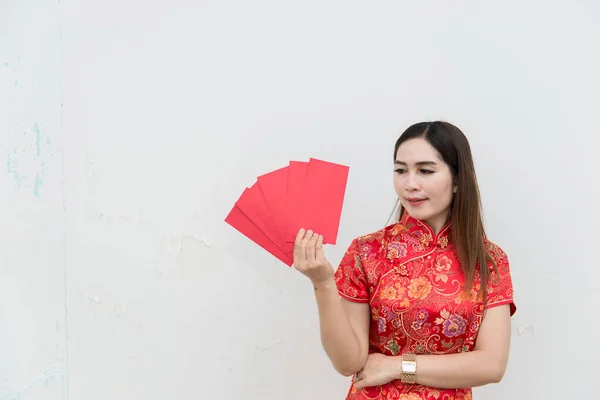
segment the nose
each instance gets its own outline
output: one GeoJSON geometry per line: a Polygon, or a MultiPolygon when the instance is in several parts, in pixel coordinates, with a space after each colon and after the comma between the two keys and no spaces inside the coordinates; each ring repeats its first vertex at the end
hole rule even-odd
{"type": "Polygon", "coordinates": [[[407,176],[405,185],[405,189],[410,192],[420,190],[420,185],[418,181],[418,178],[414,175],[416,174],[408,173],[407,176]]]}

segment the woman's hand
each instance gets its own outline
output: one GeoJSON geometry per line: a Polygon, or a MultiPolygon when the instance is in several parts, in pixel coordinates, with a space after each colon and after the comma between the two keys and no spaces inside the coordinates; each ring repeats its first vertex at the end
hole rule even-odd
{"type": "Polygon", "coordinates": [[[331,281],[334,275],[334,271],[329,261],[325,258],[323,250],[323,236],[309,230],[305,232],[303,228],[297,234],[294,247],[294,267],[299,271],[310,279],[316,287],[321,284],[324,284],[331,281]]]}
{"type": "Polygon", "coordinates": [[[354,382],[354,387],[358,390],[368,387],[383,385],[392,381],[400,378],[401,374],[401,365],[398,357],[388,356],[378,353],[373,353],[368,355],[367,361],[362,369],[355,375],[354,382]]]}

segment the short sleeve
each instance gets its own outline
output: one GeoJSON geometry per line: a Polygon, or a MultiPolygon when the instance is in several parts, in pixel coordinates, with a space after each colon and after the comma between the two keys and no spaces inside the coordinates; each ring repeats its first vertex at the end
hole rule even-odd
{"type": "Polygon", "coordinates": [[[514,296],[512,279],[510,269],[510,264],[506,253],[498,246],[492,243],[488,243],[488,250],[496,263],[497,268],[497,272],[490,268],[491,273],[488,279],[487,288],[487,300],[484,308],[487,309],[506,304],[510,304],[510,316],[514,315],[516,311],[516,305],[514,301],[514,296]]]}
{"type": "Polygon", "coordinates": [[[362,303],[367,303],[369,300],[369,293],[367,279],[363,268],[361,262],[358,240],[354,239],[345,253],[334,275],[339,295],[350,301],[362,303]]]}

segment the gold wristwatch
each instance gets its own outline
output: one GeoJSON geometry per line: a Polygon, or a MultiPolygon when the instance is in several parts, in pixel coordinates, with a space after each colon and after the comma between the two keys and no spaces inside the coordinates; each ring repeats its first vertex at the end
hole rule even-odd
{"type": "Polygon", "coordinates": [[[402,355],[401,368],[401,383],[416,384],[416,355],[411,353],[407,353],[402,355]]]}

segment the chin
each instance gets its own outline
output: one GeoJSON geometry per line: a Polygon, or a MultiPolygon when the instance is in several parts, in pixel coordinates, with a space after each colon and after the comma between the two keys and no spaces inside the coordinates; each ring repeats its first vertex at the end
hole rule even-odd
{"type": "Polygon", "coordinates": [[[407,211],[409,215],[416,219],[424,221],[432,217],[432,213],[427,211],[428,210],[415,210],[413,209],[409,206],[404,206],[405,210],[407,211]]]}

